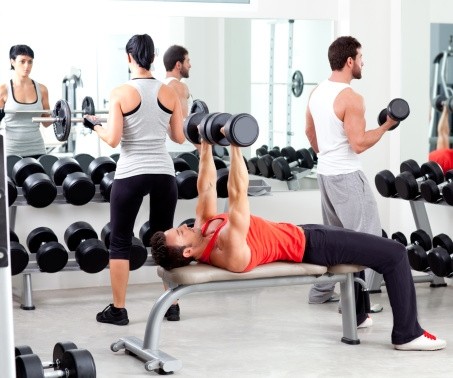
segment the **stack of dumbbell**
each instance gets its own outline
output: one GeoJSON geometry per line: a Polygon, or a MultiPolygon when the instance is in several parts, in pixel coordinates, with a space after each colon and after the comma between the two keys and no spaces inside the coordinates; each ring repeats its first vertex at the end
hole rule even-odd
{"type": "Polygon", "coordinates": [[[410,265],[413,270],[421,272],[430,272],[439,277],[453,277],[453,242],[449,236],[443,233],[434,236],[432,240],[428,234],[423,229],[419,229],[411,233],[409,244],[404,234],[400,232],[396,232],[391,235],[391,239],[399,242],[405,246],[407,251],[410,265]]]}
{"type": "Polygon", "coordinates": [[[283,148],[275,147],[269,150],[265,144],[256,150],[256,157],[251,158],[247,163],[249,174],[260,175],[267,178],[274,178],[284,182],[295,178],[299,178],[311,173],[317,162],[317,157],[312,148],[307,149],[303,148],[296,151],[293,147],[289,146],[283,148]]]}
{"type": "Polygon", "coordinates": [[[435,162],[430,161],[419,166],[416,161],[409,159],[401,163],[400,168],[400,173],[395,177],[391,171],[385,170],[378,172],[375,177],[375,184],[378,191],[382,196],[390,198],[399,198],[407,200],[413,200],[422,199],[431,203],[445,203],[453,206],[453,171],[446,172],[445,176],[440,166],[435,162]]]}

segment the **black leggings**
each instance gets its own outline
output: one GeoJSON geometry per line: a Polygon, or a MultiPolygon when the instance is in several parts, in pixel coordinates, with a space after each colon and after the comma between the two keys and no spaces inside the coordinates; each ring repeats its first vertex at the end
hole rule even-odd
{"type": "MultiPolygon", "coordinates": [[[[316,225],[302,225],[306,238],[306,247],[303,262],[326,266],[332,266],[340,264],[354,264],[368,267],[383,275],[393,314],[392,344],[404,344],[422,335],[423,331],[417,320],[417,309],[415,289],[406,249],[402,244],[382,237],[332,226],[316,225]]],[[[358,310],[359,314],[364,303],[360,300],[358,310]]]]}
{"type": "Polygon", "coordinates": [[[112,187],[110,199],[110,224],[111,228],[110,241],[110,259],[129,259],[132,242],[133,230],[136,218],[144,197],[149,194],[150,200],[149,216],[150,234],[151,235],[158,231],[164,231],[173,227],[174,216],[178,197],[178,191],[175,177],[163,174],[148,174],[144,175],[138,175],[123,179],[115,179],[112,187]]]}

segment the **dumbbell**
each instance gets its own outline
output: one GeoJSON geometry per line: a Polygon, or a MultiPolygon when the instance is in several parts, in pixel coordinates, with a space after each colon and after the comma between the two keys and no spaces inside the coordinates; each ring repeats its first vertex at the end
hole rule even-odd
{"type": "Polygon", "coordinates": [[[421,167],[413,160],[409,160],[404,162],[403,162],[400,168],[401,173],[395,177],[395,187],[398,194],[402,199],[411,200],[417,198],[420,194],[420,184],[428,179],[433,180],[436,184],[440,184],[444,179],[443,169],[435,162],[429,161],[421,165],[421,167]]]}
{"type": "Polygon", "coordinates": [[[448,98],[444,95],[437,95],[432,101],[432,105],[437,111],[442,112],[445,105],[447,106],[450,112],[453,112],[453,97],[448,98]]]}
{"type": "Polygon", "coordinates": [[[435,247],[428,256],[428,263],[431,270],[436,276],[443,277],[451,277],[453,274],[453,242],[449,236],[443,233],[438,235],[433,238],[433,244],[435,247]]]}
{"type": "Polygon", "coordinates": [[[64,233],[64,239],[67,246],[70,251],[75,251],[75,258],[80,267],[80,269],[88,273],[97,273],[103,270],[108,265],[109,259],[109,253],[104,243],[98,239],[98,235],[91,225],[83,221],[78,221],[68,226],[64,233]]]}
{"type": "Polygon", "coordinates": [[[68,253],[63,245],[59,243],[56,234],[49,227],[39,227],[32,230],[27,237],[26,243],[30,253],[36,253],[36,260],[39,267],[42,272],[53,273],[60,271],[65,267],[68,261],[68,253]]]}
{"type": "Polygon", "coordinates": [[[87,173],[89,164],[94,160],[94,157],[92,155],[85,153],[81,153],[74,155],[74,159],[79,163],[82,168],[83,172],[87,173]]]}
{"type": "Polygon", "coordinates": [[[396,99],[391,100],[387,107],[380,112],[378,116],[378,124],[381,125],[385,123],[387,119],[387,116],[396,121],[399,121],[395,125],[390,128],[389,131],[394,129],[399,126],[399,123],[404,120],[408,117],[410,113],[410,109],[408,103],[404,99],[398,98],[394,98],[396,99]]]}
{"type": "Polygon", "coordinates": [[[291,169],[296,167],[308,169],[313,169],[314,163],[312,157],[310,153],[307,149],[300,149],[296,151],[292,147],[288,146],[281,149],[282,156],[273,159],[272,164],[272,169],[276,178],[282,181],[288,180],[293,177],[293,173],[291,169]]]}
{"type": "Polygon", "coordinates": [[[110,196],[115,174],[116,168],[116,164],[115,160],[111,157],[106,156],[102,156],[95,159],[89,164],[87,169],[87,173],[91,178],[95,185],[99,185],[99,190],[105,201],[110,202],[110,196]]]}
{"type": "Polygon", "coordinates": [[[314,165],[317,165],[318,159],[317,155],[313,148],[311,147],[309,147],[308,150],[312,157],[312,159],[314,163],[314,165]]]}
{"type": "Polygon", "coordinates": [[[37,159],[43,167],[45,171],[45,173],[49,175],[49,177],[52,177],[51,171],[52,167],[57,160],[58,162],[58,157],[54,155],[46,154],[44,155],[42,155],[37,159]]]}
{"type": "Polygon", "coordinates": [[[419,229],[411,233],[410,238],[410,244],[407,243],[407,240],[404,234],[400,232],[396,232],[392,234],[391,239],[396,241],[404,245],[408,253],[408,257],[411,267],[415,270],[420,271],[424,271],[428,268],[427,259],[427,252],[432,248],[432,244],[430,236],[422,229],[419,229]]]}
{"type": "Polygon", "coordinates": [[[86,378],[96,378],[96,368],[94,360],[91,354],[88,350],[80,349],[72,349],[64,352],[59,363],[59,367],[54,367],[54,371],[44,371],[43,363],[37,354],[28,354],[17,356],[15,359],[16,373],[16,378],[28,378],[33,377],[52,378],[56,377],[77,378],[83,377],[86,378]]]}
{"type": "MultiPolygon", "coordinates": [[[[137,269],[144,265],[148,257],[148,252],[142,241],[138,238],[132,235],[132,243],[130,251],[129,262],[129,270],[132,271],[137,269]]],[[[110,243],[111,227],[109,221],[101,230],[101,239],[110,251],[110,243]]]]}
{"type": "MultiPolygon", "coordinates": [[[[57,342],[54,347],[53,352],[53,356],[52,361],[41,362],[41,364],[43,369],[52,368],[56,370],[59,369],[60,365],[63,355],[66,351],[78,349],[75,343],[68,341],[63,342],[57,342]]],[[[15,357],[34,354],[34,353],[31,347],[27,345],[20,345],[15,347],[15,357]]]]}
{"type": "Polygon", "coordinates": [[[27,266],[29,262],[29,254],[23,245],[19,241],[17,234],[11,229],[9,233],[10,235],[10,241],[11,275],[15,275],[19,274],[24,271],[27,266]]]}
{"type": "Polygon", "coordinates": [[[22,193],[28,204],[37,208],[42,208],[51,204],[57,196],[57,190],[56,186],[45,172],[44,167],[34,158],[28,157],[19,160],[14,165],[12,169],[11,176],[17,186],[22,187],[22,193]]]}
{"type": "Polygon", "coordinates": [[[53,164],[51,170],[51,176],[55,185],[62,187],[63,195],[68,203],[78,206],[86,204],[94,197],[95,191],[95,185],[90,177],[83,170],[77,160],[71,157],[62,157],[53,164]]]}
{"type": "Polygon", "coordinates": [[[184,225],[184,224],[188,226],[189,227],[193,228],[196,220],[195,218],[188,218],[184,220],[178,225],[178,227],[184,225]]]}
{"type": "Polygon", "coordinates": [[[453,205],[453,169],[445,173],[445,181],[441,183],[437,184],[434,180],[429,179],[421,183],[420,187],[420,191],[421,195],[427,202],[434,203],[441,201],[443,198],[448,205],[453,205]]]}
{"type": "Polygon", "coordinates": [[[199,113],[195,113],[188,116],[185,121],[183,129],[186,137],[189,141],[195,144],[200,144],[200,135],[207,143],[223,146],[233,145],[241,147],[246,147],[252,145],[258,137],[259,133],[259,129],[257,121],[252,115],[245,113],[234,114],[224,113],[214,113],[204,114],[202,118],[199,113]],[[220,131],[223,127],[225,135],[220,131]]]}
{"type": "Polygon", "coordinates": [[[197,172],[191,170],[189,165],[184,159],[180,158],[174,158],[173,161],[175,171],[177,187],[178,187],[178,198],[183,199],[192,199],[197,197],[198,193],[197,184],[198,176],[197,172]]]}
{"type": "Polygon", "coordinates": [[[277,146],[272,147],[270,150],[269,150],[267,145],[263,145],[257,149],[256,150],[256,156],[259,157],[263,156],[267,154],[268,154],[275,158],[281,156],[281,152],[279,147],[277,146]]]}

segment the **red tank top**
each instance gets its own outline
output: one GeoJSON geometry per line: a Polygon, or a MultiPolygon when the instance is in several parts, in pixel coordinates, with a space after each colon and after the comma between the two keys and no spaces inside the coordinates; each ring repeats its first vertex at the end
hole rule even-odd
{"type": "MultiPolygon", "coordinates": [[[[244,272],[250,271],[256,266],[276,261],[287,261],[302,262],[305,248],[305,236],[301,228],[292,224],[286,223],[279,223],[268,221],[262,218],[250,215],[250,225],[247,237],[247,243],[251,250],[251,259],[244,272]]],[[[228,214],[220,214],[207,221],[202,227],[202,232],[203,236],[211,221],[218,219],[222,219],[222,223],[217,228],[199,260],[201,262],[211,264],[210,256],[220,231],[226,223],[228,219],[228,214]]]]}
{"type": "Polygon", "coordinates": [[[441,149],[439,150],[435,150],[429,153],[429,161],[433,161],[438,163],[446,174],[447,170],[448,171],[453,169],[453,149],[441,149]]]}

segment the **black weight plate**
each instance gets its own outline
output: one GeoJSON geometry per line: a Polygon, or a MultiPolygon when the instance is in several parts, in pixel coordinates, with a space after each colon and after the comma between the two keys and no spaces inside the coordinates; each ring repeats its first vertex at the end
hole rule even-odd
{"type": "Polygon", "coordinates": [[[178,158],[184,159],[189,165],[191,170],[198,172],[199,163],[199,159],[195,154],[187,152],[183,152],[185,153],[181,153],[176,156],[178,158]]]}
{"type": "Polygon", "coordinates": [[[99,186],[100,192],[103,197],[105,201],[110,202],[110,196],[113,184],[115,174],[115,170],[107,174],[103,177],[99,186]]]}
{"type": "Polygon", "coordinates": [[[95,184],[99,184],[104,176],[106,174],[116,170],[116,162],[110,157],[106,156],[102,156],[95,159],[90,163],[88,167],[87,172],[95,184]]]}
{"type": "Polygon", "coordinates": [[[71,110],[69,105],[67,101],[60,99],[56,104],[53,111],[53,115],[54,115],[60,119],[54,123],[54,132],[56,137],[58,141],[65,141],[68,139],[71,129],[71,110]]]}
{"type": "Polygon", "coordinates": [[[26,345],[15,346],[15,357],[23,355],[26,355],[33,354],[32,348],[30,346],[26,345]]]}
{"type": "Polygon", "coordinates": [[[452,259],[449,253],[445,249],[441,248],[434,248],[428,255],[428,263],[431,270],[436,276],[441,277],[446,277],[450,275],[453,271],[452,264],[452,259]]]}
{"type": "Polygon", "coordinates": [[[407,246],[407,239],[403,233],[399,232],[396,232],[392,234],[391,239],[396,241],[400,243],[405,246],[407,246]]]}
{"type": "Polygon", "coordinates": [[[15,163],[12,169],[11,176],[17,186],[22,186],[27,177],[35,173],[45,173],[44,169],[37,159],[29,157],[21,159],[15,163]]]}
{"type": "Polygon", "coordinates": [[[8,193],[7,191],[8,199],[8,205],[9,207],[12,206],[17,198],[18,192],[17,188],[13,181],[10,177],[7,177],[7,185],[8,193]]]}
{"type": "Polygon", "coordinates": [[[92,239],[97,239],[98,237],[97,233],[89,223],[82,221],[72,223],[65,231],[64,236],[65,243],[70,251],[75,251],[77,247],[83,240],[92,239]]]}
{"type": "Polygon", "coordinates": [[[281,156],[274,159],[273,158],[272,165],[272,170],[274,174],[277,179],[283,181],[288,180],[293,177],[292,176],[291,170],[289,164],[285,158],[281,156]]]}
{"type": "Polygon", "coordinates": [[[19,239],[17,235],[14,230],[10,229],[9,235],[10,237],[10,241],[20,242],[19,241],[19,239]]]}
{"type": "Polygon", "coordinates": [[[194,144],[199,144],[200,142],[200,134],[198,130],[198,126],[201,122],[205,115],[204,113],[192,113],[185,119],[183,127],[183,131],[185,136],[187,140],[194,144]]]}
{"type": "Polygon", "coordinates": [[[409,116],[410,112],[409,104],[404,99],[398,98],[394,98],[396,99],[391,100],[387,107],[387,111],[390,117],[395,120],[398,121],[403,121],[409,116]]]}
{"type": "Polygon", "coordinates": [[[395,187],[398,194],[402,199],[411,200],[416,198],[419,193],[419,189],[418,184],[416,180],[413,175],[409,172],[406,171],[399,174],[395,179],[395,187]]]}
{"type": "Polygon", "coordinates": [[[47,174],[43,173],[36,173],[27,177],[23,184],[22,189],[23,194],[28,204],[36,208],[41,208],[45,207],[49,205],[53,202],[57,195],[57,189],[55,184],[51,180],[47,174]]]}
{"type": "Polygon", "coordinates": [[[63,194],[67,202],[73,205],[79,206],[84,205],[91,201],[95,194],[95,185],[91,179],[86,173],[82,172],[75,172],[67,175],[62,184],[63,194]]]}
{"type": "Polygon", "coordinates": [[[204,134],[202,134],[202,137],[206,137],[209,142],[221,146],[229,146],[229,142],[225,136],[221,131],[221,128],[225,126],[231,115],[230,113],[215,113],[210,117],[208,118],[204,124],[204,134]]]}
{"type": "Polygon", "coordinates": [[[87,96],[83,98],[82,103],[82,111],[83,115],[95,115],[95,106],[94,101],[91,96],[87,96]]]}
{"type": "Polygon", "coordinates": [[[377,173],[375,177],[375,185],[379,193],[384,197],[391,197],[396,195],[395,178],[392,172],[388,170],[384,170],[377,173]]]}
{"type": "Polygon", "coordinates": [[[410,238],[411,244],[416,244],[420,245],[426,252],[432,248],[432,242],[430,237],[424,230],[420,229],[419,229],[410,234],[410,238]]]}
{"type": "Polygon", "coordinates": [[[447,204],[453,206],[453,183],[449,183],[442,188],[442,194],[443,198],[447,204]]]}
{"type": "Polygon", "coordinates": [[[216,185],[217,197],[220,198],[228,198],[228,191],[227,187],[229,172],[228,168],[222,168],[218,170],[217,171],[217,178],[216,185]]]}
{"type": "Polygon", "coordinates": [[[90,352],[86,350],[82,349],[75,349],[64,352],[61,360],[60,369],[64,371],[67,370],[70,378],[71,377],[96,378],[96,368],[94,360],[90,352]]]}
{"type": "Polygon", "coordinates": [[[307,149],[303,148],[296,151],[297,158],[299,161],[299,166],[303,168],[312,169],[314,166],[314,162],[310,153],[307,149]]]}
{"type": "Polygon", "coordinates": [[[213,156],[214,163],[216,168],[216,170],[218,170],[222,168],[227,168],[227,166],[226,162],[222,159],[216,156],[213,156]]]}
{"type": "Polygon", "coordinates": [[[259,128],[257,120],[251,115],[246,113],[238,113],[240,114],[233,115],[229,118],[224,127],[224,130],[226,138],[231,144],[241,147],[246,147],[252,145],[257,139],[259,135],[259,128]]]}
{"type": "Polygon", "coordinates": [[[293,162],[293,161],[297,160],[297,156],[296,152],[294,148],[290,146],[286,146],[281,149],[281,156],[285,158],[289,162],[293,162]]]}
{"type": "Polygon", "coordinates": [[[114,153],[109,156],[117,163],[120,157],[120,153],[114,153]]]}
{"type": "Polygon", "coordinates": [[[409,160],[403,161],[400,165],[400,173],[405,172],[409,172],[416,178],[420,177],[422,175],[420,166],[419,165],[416,161],[412,159],[407,159],[409,160]]]}
{"type": "Polygon", "coordinates": [[[78,349],[75,343],[74,343],[70,341],[65,341],[67,342],[57,342],[54,347],[53,352],[53,361],[58,363],[62,360],[64,352],[71,350],[78,349]]]}
{"type": "Polygon", "coordinates": [[[441,233],[433,238],[433,242],[432,242],[434,247],[440,247],[444,249],[449,253],[453,253],[453,242],[449,236],[443,233],[441,233]]]}
{"type": "Polygon", "coordinates": [[[427,270],[429,267],[427,254],[426,251],[420,246],[416,245],[412,247],[414,248],[409,249],[408,252],[408,257],[411,268],[417,271],[423,272],[427,270]]]}
{"type": "Polygon", "coordinates": [[[437,110],[440,112],[442,112],[443,108],[443,103],[446,99],[447,98],[443,95],[437,95],[432,101],[432,106],[437,110]]]}
{"type": "Polygon", "coordinates": [[[427,202],[434,203],[440,200],[442,196],[438,186],[437,185],[433,180],[428,179],[424,182],[421,183],[420,187],[420,191],[421,195],[427,202]]]}
{"type": "Polygon", "coordinates": [[[87,173],[89,164],[94,160],[94,157],[91,155],[85,153],[82,153],[74,155],[74,159],[78,162],[81,167],[83,171],[83,172],[87,173]]]}
{"type": "Polygon", "coordinates": [[[193,102],[192,107],[191,105],[190,113],[198,113],[207,114],[209,113],[209,109],[205,102],[199,99],[195,99],[193,102]]]}
{"type": "Polygon", "coordinates": [[[36,253],[41,245],[48,242],[53,241],[59,241],[55,233],[52,229],[42,226],[44,227],[38,227],[32,230],[27,237],[26,243],[30,253],[36,253]]]}
{"type": "Polygon", "coordinates": [[[36,260],[39,267],[42,272],[50,273],[54,273],[62,270],[66,265],[68,261],[68,254],[66,250],[62,244],[56,241],[50,241],[43,245],[39,248],[36,254],[36,260]]]}
{"type": "Polygon", "coordinates": [[[258,161],[258,157],[253,157],[247,161],[247,163],[248,173],[254,175],[258,175],[260,174],[259,169],[257,163],[258,161]]]}
{"type": "Polygon", "coordinates": [[[79,163],[75,158],[69,157],[62,157],[55,162],[52,166],[50,176],[54,182],[57,186],[61,186],[67,175],[74,172],[83,172],[83,170],[79,163]]]}
{"type": "Polygon", "coordinates": [[[45,377],[43,368],[42,363],[39,357],[35,354],[29,354],[25,355],[20,355],[15,358],[16,378],[41,378],[45,377]]]}
{"type": "Polygon", "coordinates": [[[139,236],[143,243],[146,247],[150,247],[151,232],[150,228],[149,221],[146,221],[141,227],[139,231],[139,236]]]}
{"type": "Polygon", "coordinates": [[[185,159],[178,157],[174,158],[173,157],[173,161],[175,172],[182,172],[187,170],[191,170],[191,168],[189,164],[185,159]]]}
{"type": "Polygon", "coordinates": [[[143,266],[146,261],[148,257],[148,252],[141,240],[136,237],[132,237],[132,244],[130,253],[129,266],[130,271],[132,271],[136,270],[142,266],[143,266]]]}
{"type": "Polygon", "coordinates": [[[303,91],[304,87],[304,81],[303,74],[298,70],[297,70],[293,73],[292,78],[292,83],[291,90],[294,96],[296,97],[300,97],[303,91]]]}
{"type": "Polygon", "coordinates": [[[51,171],[52,167],[57,160],[58,162],[58,157],[54,155],[50,155],[46,154],[39,157],[38,160],[43,167],[46,174],[52,177],[51,171]]]}
{"type": "Polygon", "coordinates": [[[10,247],[11,269],[11,274],[16,275],[22,272],[27,266],[29,262],[29,255],[24,247],[19,243],[14,241],[10,241],[10,247]]]}
{"type": "Polygon", "coordinates": [[[259,158],[257,163],[259,171],[260,172],[262,176],[269,178],[273,176],[274,174],[272,168],[272,162],[274,158],[268,154],[266,154],[259,158]]]}
{"type": "Polygon", "coordinates": [[[193,228],[196,220],[195,218],[189,218],[184,220],[177,226],[179,227],[183,225],[187,225],[189,227],[193,228]]]}
{"type": "Polygon", "coordinates": [[[426,177],[434,181],[438,184],[442,183],[444,180],[444,176],[443,171],[439,164],[435,162],[431,161],[429,161],[423,164],[420,166],[422,176],[426,177]]]}
{"type": "Polygon", "coordinates": [[[197,172],[191,170],[187,170],[179,173],[176,177],[176,180],[178,188],[178,197],[182,199],[192,199],[198,196],[197,184],[198,176],[197,172]]]}
{"type": "Polygon", "coordinates": [[[6,159],[7,159],[7,176],[13,178],[12,170],[14,166],[18,161],[22,159],[22,157],[18,155],[8,155],[6,159]]]}
{"type": "Polygon", "coordinates": [[[76,260],[80,267],[80,269],[87,273],[97,273],[105,269],[108,264],[109,260],[109,253],[105,245],[101,240],[95,239],[89,239],[81,242],[78,246],[75,251],[75,256],[76,260]]]}
{"type": "Polygon", "coordinates": [[[103,241],[107,248],[108,250],[110,247],[110,239],[111,229],[110,222],[109,222],[102,228],[101,233],[101,237],[99,238],[103,241]]]}

